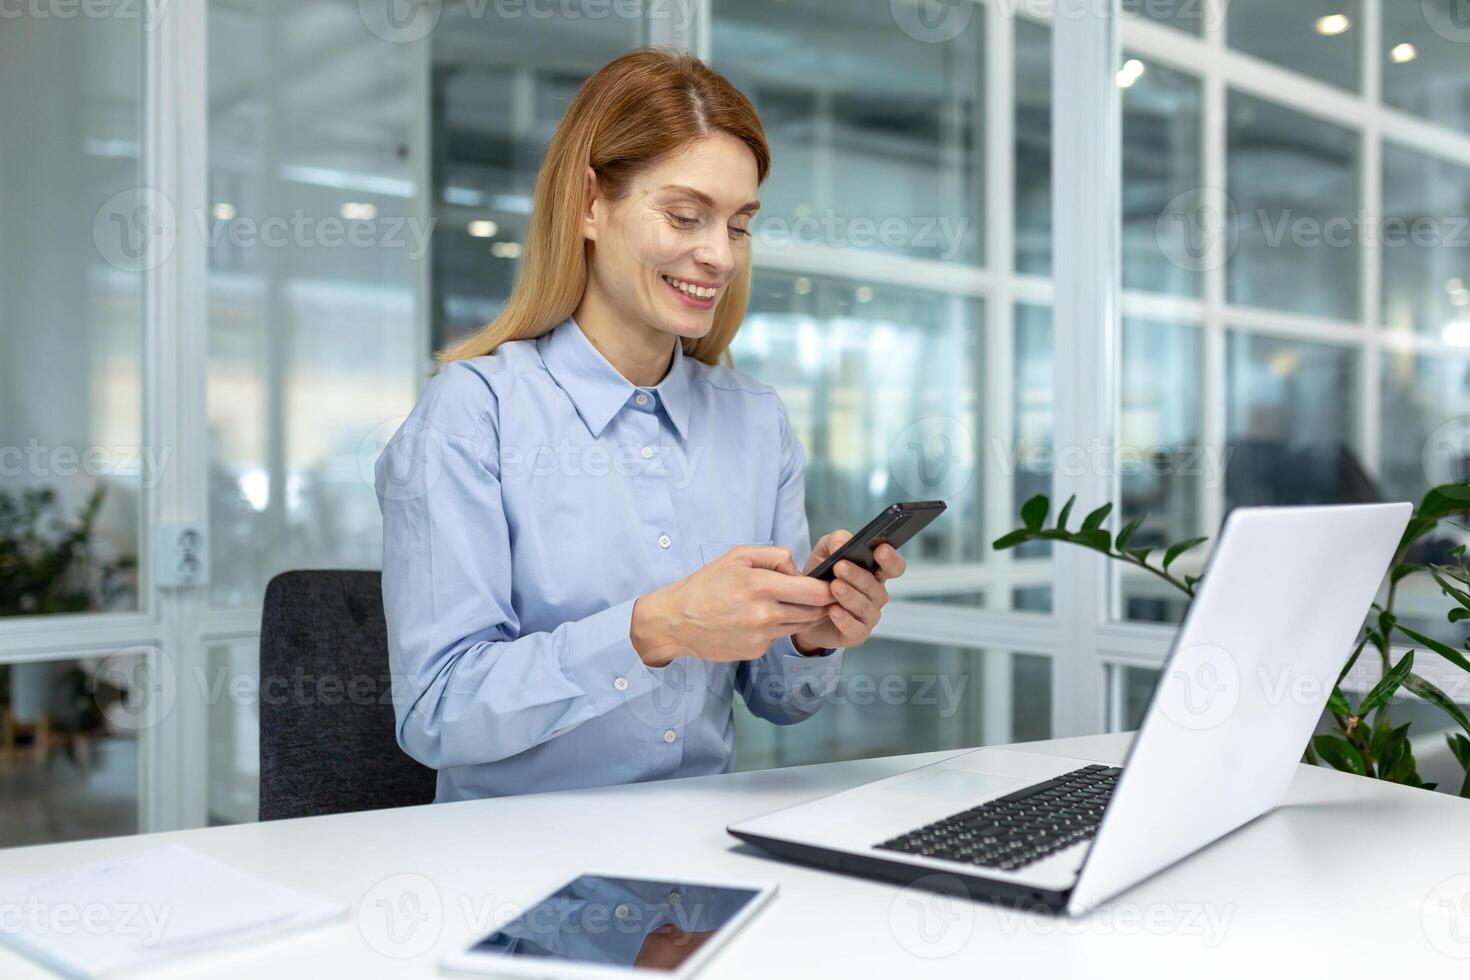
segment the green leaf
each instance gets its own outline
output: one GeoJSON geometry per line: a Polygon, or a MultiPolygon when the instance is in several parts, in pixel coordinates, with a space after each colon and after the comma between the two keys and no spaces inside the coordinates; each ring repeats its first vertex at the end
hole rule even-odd
{"type": "Polygon", "coordinates": [[[1402,685],[1412,669],[1414,651],[1409,651],[1370,691],[1362,700],[1357,708],[1359,716],[1364,717],[1388,701],[1396,690],[1402,685]]]}
{"type": "Polygon", "coordinates": [[[1102,505],[1087,515],[1084,519],[1082,529],[1084,531],[1092,530],[1100,527],[1110,513],[1113,506],[1111,501],[1102,505]]]}
{"type": "Polygon", "coordinates": [[[1203,580],[1201,576],[1185,575],[1185,583],[1188,589],[1193,592],[1198,583],[1203,580]]]}
{"type": "Polygon", "coordinates": [[[1392,782],[1410,785],[1422,785],[1422,781],[1418,775],[1416,762],[1413,756],[1411,746],[1406,738],[1395,742],[1389,747],[1384,758],[1379,764],[1379,778],[1392,782]]]}
{"type": "Polygon", "coordinates": [[[1101,528],[1091,528],[1076,532],[1072,537],[1072,542],[1098,550],[1106,554],[1111,553],[1111,535],[1108,530],[1101,528]]]}
{"type": "Polygon", "coordinates": [[[1386,609],[1380,611],[1378,618],[1378,625],[1380,633],[1383,637],[1387,637],[1392,631],[1397,622],[1395,615],[1386,609]]]}
{"type": "Polygon", "coordinates": [[[1462,733],[1446,733],[1446,740],[1450,749],[1462,767],[1470,772],[1470,740],[1462,733]]]}
{"type": "Polygon", "coordinates": [[[1459,566],[1437,565],[1439,566],[1433,566],[1433,570],[1443,574],[1467,586],[1470,586],[1470,574],[1466,570],[1459,566]]]}
{"type": "Polygon", "coordinates": [[[1442,642],[1429,637],[1401,624],[1397,624],[1397,629],[1417,642],[1425,646],[1465,671],[1470,672],[1470,662],[1460,653],[1442,642]]]}
{"type": "Polygon", "coordinates": [[[1470,617],[1470,609],[1460,608],[1452,608],[1448,614],[1448,621],[1452,623],[1461,621],[1470,617]]]}
{"type": "Polygon", "coordinates": [[[1167,572],[1173,561],[1189,550],[1209,540],[1207,537],[1197,537],[1172,545],[1166,552],[1163,560],[1162,569],[1167,572]]]}
{"type": "Polygon", "coordinates": [[[1415,674],[1410,674],[1402,685],[1423,700],[1439,708],[1452,717],[1466,732],[1470,734],[1470,720],[1456,703],[1429,681],[1415,674]]]}
{"type": "Polygon", "coordinates": [[[1425,495],[1408,524],[1399,545],[1399,550],[1436,527],[1441,517],[1464,511],[1470,507],[1470,487],[1463,484],[1447,484],[1431,488],[1425,495]]]}
{"type": "MultiPolygon", "coordinates": [[[[1370,742],[1370,751],[1380,762],[1394,752],[1398,743],[1406,738],[1411,726],[1409,722],[1396,728],[1392,728],[1385,722],[1380,722],[1370,742]]],[[[1380,764],[1380,772],[1384,771],[1380,764]]]]}
{"type": "Polygon", "coordinates": [[[1390,583],[1396,584],[1409,575],[1426,570],[1428,566],[1422,564],[1405,562],[1391,568],[1390,576],[1390,583]]]}
{"type": "Polygon", "coordinates": [[[1357,661],[1372,635],[1372,631],[1365,628],[1365,634],[1341,670],[1335,685],[1340,685],[1350,672],[1357,661]]]}
{"type": "Polygon", "coordinates": [[[1074,494],[1068,498],[1059,515],[1057,521],[1057,529],[1065,530],[1072,509],[1076,501],[1076,495],[1074,494]]]}
{"type": "Polygon", "coordinates": [[[1038,494],[1032,497],[1024,503],[1021,509],[1021,517],[1026,527],[1031,530],[1040,530],[1043,526],[1050,507],[1049,500],[1045,495],[1038,494]]]}
{"type": "Polygon", "coordinates": [[[1154,547],[1142,547],[1144,548],[1130,549],[1127,552],[1141,563],[1146,563],[1147,558],[1153,551],[1154,547]]]}
{"type": "Polygon", "coordinates": [[[1325,734],[1314,737],[1311,743],[1318,755],[1335,769],[1360,775],[1366,775],[1366,769],[1362,756],[1347,740],[1339,736],[1325,734]]]}
{"type": "Polygon", "coordinates": [[[1427,492],[1416,511],[1415,517],[1439,519],[1453,514],[1462,513],[1470,509],[1470,485],[1463,483],[1438,484],[1427,492]]]}
{"type": "Polygon", "coordinates": [[[1140,515],[1127,523],[1118,533],[1115,540],[1115,546],[1121,552],[1126,550],[1126,545],[1129,540],[1142,524],[1147,515],[1140,515]]]}
{"type": "Polygon", "coordinates": [[[1435,581],[1439,584],[1446,595],[1450,595],[1463,607],[1470,607],[1470,594],[1447,581],[1438,570],[1432,572],[1435,581]]]}
{"type": "Polygon", "coordinates": [[[995,550],[1005,550],[1028,540],[1032,537],[1032,531],[1023,528],[1009,532],[996,540],[992,546],[995,550]]]}
{"type": "Polygon", "coordinates": [[[1345,696],[1338,687],[1334,687],[1326,705],[1327,709],[1335,714],[1345,716],[1349,716],[1353,714],[1351,707],[1345,696]]]}

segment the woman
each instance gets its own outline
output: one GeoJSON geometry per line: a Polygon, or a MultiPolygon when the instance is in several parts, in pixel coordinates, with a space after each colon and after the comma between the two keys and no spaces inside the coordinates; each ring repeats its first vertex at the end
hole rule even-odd
{"type": "Polygon", "coordinates": [[[737,687],[754,714],[782,725],[814,714],[840,672],[841,650],[866,641],[888,598],[883,580],[903,574],[904,560],[889,546],[879,548],[877,575],[844,561],[831,584],[803,575],[851,536],[844,529],[824,535],[799,571],[794,560],[809,544],[803,494],[804,454],[775,391],[721,364],[744,314],[750,283],[749,236],[770,154],[750,102],[722,77],[689,55],[644,48],[614,60],[581,86],[552,140],[539,174],[522,269],[505,311],[483,330],[441,355],[443,367],[378,461],[377,486],[385,523],[384,589],[400,745],[439,774],[440,801],[729,771],[734,759],[732,696],[737,687]]]}

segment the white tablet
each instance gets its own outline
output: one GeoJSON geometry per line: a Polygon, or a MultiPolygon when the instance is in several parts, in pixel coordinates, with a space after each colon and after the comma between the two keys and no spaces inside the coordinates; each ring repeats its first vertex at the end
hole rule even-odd
{"type": "Polygon", "coordinates": [[[776,891],[775,884],[720,885],[703,882],[640,879],[608,874],[585,874],[569,882],[461,954],[448,957],[441,965],[447,970],[466,973],[576,980],[631,980],[636,977],[681,980],[693,976],[776,891]]]}

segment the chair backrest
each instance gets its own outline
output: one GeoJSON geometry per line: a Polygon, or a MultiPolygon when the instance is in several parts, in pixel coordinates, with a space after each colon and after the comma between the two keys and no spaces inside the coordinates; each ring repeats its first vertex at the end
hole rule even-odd
{"type": "Polygon", "coordinates": [[[435,798],[436,773],[407,756],[397,744],[380,573],[367,571],[290,571],[276,576],[267,587],[264,603],[260,653],[260,820],[268,820],[429,803],[435,798]]]}

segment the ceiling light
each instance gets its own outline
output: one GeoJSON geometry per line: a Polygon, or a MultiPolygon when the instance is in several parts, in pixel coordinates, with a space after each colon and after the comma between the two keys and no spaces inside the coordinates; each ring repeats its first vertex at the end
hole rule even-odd
{"type": "Polygon", "coordinates": [[[1352,26],[1351,21],[1346,15],[1339,13],[1333,13],[1322,17],[1317,20],[1315,26],[1317,32],[1324,36],[1336,36],[1346,33],[1352,26]]]}
{"type": "Polygon", "coordinates": [[[486,219],[470,221],[467,226],[468,234],[478,238],[492,238],[498,233],[498,225],[494,221],[486,219]]]}
{"type": "Polygon", "coordinates": [[[377,207],[371,203],[355,202],[345,202],[340,207],[339,212],[342,218],[349,220],[373,220],[377,215],[377,207]]]}
{"type": "Polygon", "coordinates": [[[1442,338],[1445,345],[1460,347],[1470,347],[1470,321],[1459,321],[1446,324],[1442,332],[1442,338]]]}
{"type": "Polygon", "coordinates": [[[1144,63],[1137,59],[1128,59],[1117,73],[1117,84],[1122,88],[1129,88],[1141,78],[1146,69],[1144,63]]]}
{"type": "Polygon", "coordinates": [[[1296,371],[1299,362],[1296,354],[1291,351],[1281,351],[1272,355],[1268,362],[1269,371],[1275,376],[1281,378],[1291,376],[1296,371]]]}
{"type": "Polygon", "coordinates": [[[1394,46],[1390,52],[1390,59],[1396,64],[1404,64],[1414,61],[1418,56],[1417,48],[1412,43],[1401,43],[1394,46]]]}
{"type": "Polygon", "coordinates": [[[493,255],[500,258],[513,259],[520,257],[523,251],[521,243],[516,242],[505,241],[492,243],[491,250],[493,255]]]}
{"type": "Polygon", "coordinates": [[[213,217],[217,220],[225,222],[232,221],[237,215],[237,210],[233,205],[227,202],[220,202],[213,206],[212,213],[213,217]]]}

